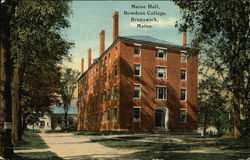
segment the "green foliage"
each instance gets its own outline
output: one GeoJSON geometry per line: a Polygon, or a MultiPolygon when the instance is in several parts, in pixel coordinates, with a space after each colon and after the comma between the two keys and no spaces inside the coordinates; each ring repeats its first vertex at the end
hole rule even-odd
{"type": "Polygon", "coordinates": [[[62,99],[63,105],[65,111],[65,115],[64,119],[65,123],[65,127],[68,127],[68,118],[67,116],[69,107],[70,107],[71,100],[73,96],[75,90],[77,86],[77,82],[78,76],[81,74],[76,70],[74,70],[70,68],[66,68],[62,73],[62,75],[60,83],[60,94],[62,99]]]}
{"type": "Polygon", "coordinates": [[[33,116],[34,112],[41,113],[50,112],[49,108],[52,104],[59,103],[60,80],[61,76],[60,72],[61,68],[60,66],[63,60],[68,60],[71,58],[67,51],[74,45],[65,39],[64,39],[61,34],[62,29],[69,27],[69,23],[67,17],[71,14],[70,7],[70,1],[57,0],[53,1],[49,0],[45,0],[41,1],[37,0],[24,0],[22,1],[16,1],[16,9],[15,14],[11,21],[11,52],[15,62],[19,62],[21,66],[20,70],[21,88],[21,104],[23,111],[24,119],[28,118],[28,122],[35,122],[38,117],[33,116]]]}
{"type": "Polygon", "coordinates": [[[200,54],[202,58],[208,58],[213,57],[214,62],[209,61],[207,66],[212,68],[219,74],[226,72],[226,74],[223,74],[224,78],[223,78],[227,83],[228,90],[232,92],[232,99],[233,97],[232,106],[234,107],[235,135],[236,139],[238,136],[240,114],[238,111],[241,104],[244,108],[243,112],[248,120],[250,118],[246,112],[250,113],[250,56],[249,52],[250,44],[249,38],[250,36],[249,23],[250,1],[246,0],[232,0],[228,1],[208,0],[191,1],[189,0],[172,0],[181,8],[182,16],[181,22],[177,24],[181,32],[182,31],[190,31],[195,35],[190,45],[190,49],[189,53],[195,55],[200,54]]]}
{"type": "Polygon", "coordinates": [[[202,68],[201,67],[202,78],[199,83],[199,94],[198,98],[199,114],[199,122],[200,126],[204,127],[213,126],[217,129],[219,135],[220,134],[224,134],[228,131],[231,130],[232,125],[232,121],[230,121],[230,117],[232,110],[230,106],[230,93],[227,88],[225,82],[222,78],[222,77],[208,69],[202,68]]]}

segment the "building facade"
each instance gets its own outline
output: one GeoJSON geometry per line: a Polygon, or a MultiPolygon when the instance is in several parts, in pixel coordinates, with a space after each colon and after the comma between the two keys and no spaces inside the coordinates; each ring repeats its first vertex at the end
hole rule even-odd
{"type": "MultiPolygon", "coordinates": [[[[82,68],[82,74],[78,80],[78,130],[159,130],[186,131],[193,131],[197,129],[197,90],[198,68],[198,62],[197,57],[188,57],[185,47],[176,45],[159,39],[147,36],[140,36],[118,37],[118,13],[116,12],[113,17],[113,43],[105,50],[104,42],[105,32],[100,32],[100,57],[91,65],[91,51],[89,48],[88,56],[89,68],[84,72],[84,68],[82,68]]],[[[184,46],[186,42],[186,37],[184,34],[184,46]]]]}

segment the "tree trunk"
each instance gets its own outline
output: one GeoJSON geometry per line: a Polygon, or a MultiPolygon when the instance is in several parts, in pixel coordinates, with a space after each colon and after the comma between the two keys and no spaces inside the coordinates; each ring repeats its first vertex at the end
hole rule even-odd
{"type": "Polygon", "coordinates": [[[207,126],[207,119],[208,117],[207,110],[205,110],[204,122],[203,127],[203,132],[204,136],[208,135],[206,134],[207,126]]]}
{"type": "Polygon", "coordinates": [[[234,85],[233,94],[233,101],[234,117],[234,126],[233,135],[234,139],[238,139],[241,135],[240,130],[240,103],[239,94],[239,90],[238,88],[240,87],[239,80],[239,79],[236,75],[233,80],[233,87],[234,85]]]}
{"type": "Polygon", "coordinates": [[[1,144],[0,154],[5,158],[10,160],[13,155],[13,149],[11,141],[11,125],[12,119],[11,112],[12,106],[11,85],[13,69],[13,61],[11,57],[10,48],[10,21],[13,14],[14,12],[15,6],[10,0],[5,2],[1,2],[1,33],[0,31],[1,37],[1,70],[1,87],[0,100],[1,98],[0,107],[1,121],[0,126],[1,134],[0,138],[1,144]]]}
{"type": "Polygon", "coordinates": [[[64,117],[65,127],[68,127],[68,106],[65,106],[64,109],[65,110],[64,117]]]}
{"type": "Polygon", "coordinates": [[[4,81],[5,77],[4,72],[5,74],[4,70],[4,66],[5,58],[3,53],[5,52],[4,48],[3,47],[2,40],[1,38],[0,47],[1,45],[0,60],[0,146],[1,144],[0,149],[0,156],[3,156],[4,154],[4,144],[3,146],[4,142],[4,116],[5,118],[4,110],[5,106],[4,99],[4,95],[2,94],[4,91],[4,81]]]}
{"type": "Polygon", "coordinates": [[[13,122],[12,129],[12,142],[16,142],[20,140],[21,136],[20,123],[21,116],[20,113],[20,77],[20,63],[18,62],[16,62],[14,70],[13,80],[12,85],[12,124],[13,122]]]}

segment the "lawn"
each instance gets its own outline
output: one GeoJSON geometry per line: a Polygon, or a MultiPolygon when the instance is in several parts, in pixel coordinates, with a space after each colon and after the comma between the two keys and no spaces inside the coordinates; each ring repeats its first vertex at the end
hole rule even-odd
{"type": "MultiPolygon", "coordinates": [[[[127,155],[127,158],[144,159],[156,159],[179,160],[233,160],[246,159],[250,157],[249,141],[243,140],[235,141],[230,139],[210,138],[212,139],[207,138],[195,137],[190,138],[190,136],[183,137],[179,137],[180,141],[175,141],[171,139],[169,135],[160,137],[148,135],[148,136],[129,135],[127,136],[115,136],[110,137],[104,136],[105,137],[92,138],[92,142],[99,143],[105,146],[120,149],[128,149],[139,150],[139,151],[129,155],[127,155]]],[[[173,139],[177,139],[175,136],[173,139]]]]}
{"type": "MultiPolygon", "coordinates": [[[[25,131],[22,137],[22,140],[17,143],[14,144],[14,150],[25,150],[40,149],[44,149],[49,148],[47,145],[39,135],[38,133],[30,131],[25,131]]],[[[15,153],[14,157],[11,159],[16,160],[63,160],[59,157],[54,153],[49,151],[45,151],[37,152],[36,151],[27,153],[23,152],[19,153],[15,153]]]]}
{"type": "Polygon", "coordinates": [[[32,149],[44,149],[49,147],[46,144],[39,135],[35,132],[28,130],[27,131],[26,130],[22,136],[22,140],[14,144],[14,148],[15,150],[32,149]]]}
{"type": "Polygon", "coordinates": [[[58,157],[55,153],[47,151],[48,152],[39,152],[23,153],[19,153],[15,154],[15,158],[14,156],[13,160],[62,160],[62,158],[58,157]]]}

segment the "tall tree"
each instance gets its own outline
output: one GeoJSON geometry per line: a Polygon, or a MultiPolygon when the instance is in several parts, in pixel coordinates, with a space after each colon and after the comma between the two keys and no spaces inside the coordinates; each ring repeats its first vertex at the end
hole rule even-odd
{"type": "Polygon", "coordinates": [[[12,0],[9,0],[1,2],[1,27],[0,31],[1,41],[1,53],[0,58],[1,56],[0,81],[0,101],[0,154],[2,157],[6,157],[7,159],[11,158],[13,154],[13,150],[11,140],[11,121],[12,123],[11,112],[12,101],[11,90],[11,83],[13,71],[13,60],[11,56],[10,47],[10,22],[14,13],[15,9],[15,4],[12,0]]]}
{"type": "MultiPolygon", "coordinates": [[[[250,1],[246,0],[216,1],[218,0],[201,0],[197,1],[183,0],[172,0],[182,9],[182,22],[178,24],[181,32],[187,30],[194,33],[195,35],[190,45],[191,47],[190,53],[206,55],[211,54],[205,52],[207,46],[214,46],[218,49],[217,56],[221,61],[220,64],[225,66],[228,70],[227,78],[231,83],[229,88],[233,94],[232,99],[232,104],[234,112],[234,138],[236,139],[240,137],[240,106],[250,99],[249,89],[249,80],[250,60],[249,51],[250,43],[249,39],[250,35],[249,24],[250,1]]],[[[249,109],[249,104],[245,106],[249,109]]]]}
{"type": "MultiPolygon", "coordinates": [[[[47,73],[41,71],[41,67],[47,68],[45,69],[50,74],[54,67],[61,63],[64,58],[68,58],[68,50],[71,46],[71,44],[61,37],[61,29],[69,27],[69,23],[66,18],[70,15],[69,2],[60,0],[55,1],[45,0],[41,1],[33,0],[25,0],[23,1],[18,1],[16,11],[11,24],[11,48],[15,63],[15,70],[12,84],[13,88],[13,106],[12,104],[13,112],[13,127],[12,138],[14,142],[20,139],[20,127],[20,120],[22,116],[20,115],[22,111],[28,111],[25,103],[22,104],[25,110],[21,109],[20,100],[23,102],[30,102],[23,99],[28,97],[26,96],[32,96],[27,99],[38,99],[40,97],[34,98],[35,94],[27,94],[23,95],[24,90],[20,90],[20,87],[30,90],[39,89],[34,86],[33,80],[28,78],[31,74],[34,77],[40,77],[40,81],[44,80],[42,75],[47,73]],[[34,69],[32,74],[31,68],[34,69]]],[[[49,88],[43,87],[45,88],[40,88],[41,91],[49,88]]],[[[50,86],[54,83],[46,83],[50,86]]],[[[46,104],[43,108],[48,107],[46,104]]],[[[44,100],[41,96],[40,100],[44,100]]],[[[37,107],[41,105],[38,103],[37,107]]],[[[52,79],[47,79],[48,81],[52,79]]]]}
{"type": "Polygon", "coordinates": [[[227,89],[224,79],[208,66],[202,66],[200,69],[201,74],[202,72],[202,77],[199,83],[199,95],[198,99],[199,105],[199,122],[203,127],[203,132],[205,136],[208,126],[214,126],[217,130],[220,135],[224,134],[225,132],[231,128],[230,122],[229,119],[230,112],[231,110],[229,106],[230,101],[229,96],[230,98],[230,93],[227,89]]]}
{"type": "MultiPolygon", "coordinates": [[[[20,119],[20,114],[22,110],[20,107],[20,100],[22,105],[23,106],[27,105],[31,97],[27,98],[22,98],[26,96],[24,92],[19,92],[21,86],[29,91],[33,90],[36,94],[37,92],[36,87],[32,88],[33,82],[32,80],[23,82],[24,76],[25,74],[27,76],[31,74],[30,62],[36,62],[32,64],[33,68],[40,66],[46,66],[47,70],[45,71],[51,71],[61,63],[64,58],[68,58],[68,49],[73,45],[61,37],[61,30],[70,26],[66,18],[71,13],[69,9],[69,0],[58,0],[54,1],[46,0],[41,1],[37,0],[5,0],[1,2],[1,65],[0,72],[1,76],[0,78],[1,82],[0,103],[0,140],[1,144],[0,151],[2,157],[10,158],[13,152],[11,144],[11,128],[4,129],[4,122],[11,122],[11,109],[13,109],[12,117],[13,121],[12,130],[13,128],[13,141],[17,141],[20,136],[20,132],[16,132],[19,130],[20,126],[18,122],[20,119]],[[13,71],[13,65],[15,68],[13,71]]],[[[35,73],[34,77],[48,74],[44,72],[35,73]]],[[[49,86],[53,85],[53,80],[45,84],[49,86]]],[[[46,90],[50,87],[40,88],[40,91],[46,90]]],[[[6,123],[5,128],[11,126],[6,123]]],[[[42,100],[47,101],[48,97],[42,100]]],[[[41,100],[38,96],[37,99],[41,100]]],[[[39,106],[40,104],[35,105],[39,106]]]]}
{"type": "Polygon", "coordinates": [[[80,74],[77,70],[74,70],[70,68],[66,68],[62,73],[61,84],[60,94],[61,96],[64,109],[65,112],[64,117],[64,121],[66,128],[68,125],[68,112],[74,92],[77,86],[77,79],[80,74]]]}

